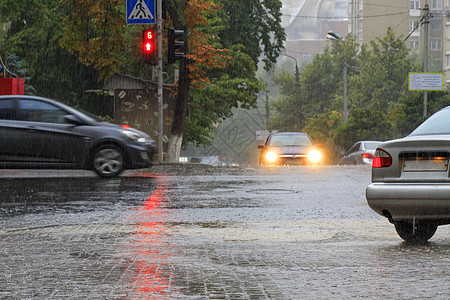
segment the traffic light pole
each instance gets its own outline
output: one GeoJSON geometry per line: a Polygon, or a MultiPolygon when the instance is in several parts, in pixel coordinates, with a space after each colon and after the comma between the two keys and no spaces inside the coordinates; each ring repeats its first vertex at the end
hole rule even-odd
{"type": "MultiPolygon", "coordinates": [[[[430,18],[429,7],[427,3],[426,2],[424,9],[423,8],[424,18],[424,46],[423,67],[423,72],[426,73],[428,72],[428,68],[429,42],[429,23],[430,18]]],[[[427,91],[424,91],[423,96],[423,117],[426,117],[428,113],[427,111],[428,93],[427,91]]]]}
{"type": "Polygon", "coordinates": [[[158,81],[158,157],[159,163],[163,163],[163,102],[163,89],[162,68],[163,64],[162,63],[163,58],[162,55],[162,34],[163,30],[162,7],[162,0],[157,0],[157,33],[158,37],[157,41],[158,43],[158,61],[157,65],[158,81]]]}

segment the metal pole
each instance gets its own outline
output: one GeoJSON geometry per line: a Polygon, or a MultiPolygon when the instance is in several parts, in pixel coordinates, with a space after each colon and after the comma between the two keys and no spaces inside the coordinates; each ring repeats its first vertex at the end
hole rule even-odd
{"type": "Polygon", "coordinates": [[[300,93],[299,89],[300,85],[300,80],[299,71],[298,67],[297,60],[294,61],[296,61],[295,72],[296,82],[295,84],[296,88],[296,92],[297,110],[298,117],[297,122],[297,130],[300,131],[301,129],[301,112],[300,93]]]}
{"type": "Polygon", "coordinates": [[[282,54],[285,56],[294,59],[295,63],[295,81],[297,109],[297,116],[298,114],[297,121],[297,130],[300,131],[301,123],[301,111],[300,94],[299,90],[300,84],[300,78],[297,60],[295,57],[286,54],[282,54]]]}
{"type": "MultiPolygon", "coordinates": [[[[425,74],[426,73],[428,72],[428,63],[429,43],[428,38],[429,30],[429,8],[428,3],[426,3],[424,9],[424,55],[423,59],[424,63],[423,69],[425,74]]],[[[427,117],[427,100],[428,92],[424,90],[423,99],[423,117],[427,117]]]]}
{"type": "Polygon", "coordinates": [[[158,63],[157,67],[158,75],[158,157],[159,163],[163,163],[163,91],[162,68],[162,33],[163,29],[162,8],[162,0],[157,0],[157,22],[158,44],[158,63]]]}
{"type": "Polygon", "coordinates": [[[346,46],[346,42],[344,39],[340,38],[338,34],[335,33],[330,31],[327,35],[327,38],[333,41],[339,41],[343,43],[343,47],[344,47],[343,51],[344,55],[343,64],[344,62],[343,71],[344,91],[344,112],[343,110],[344,118],[344,123],[347,122],[348,116],[347,94],[347,65],[346,46]]]}
{"type": "Polygon", "coordinates": [[[341,40],[343,41],[344,51],[344,67],[343,71],[344,81],[344,123],[347,122],[348,116],[347,97],[347,66],[346,49],[346,45],[345,41],[341,40]]]}

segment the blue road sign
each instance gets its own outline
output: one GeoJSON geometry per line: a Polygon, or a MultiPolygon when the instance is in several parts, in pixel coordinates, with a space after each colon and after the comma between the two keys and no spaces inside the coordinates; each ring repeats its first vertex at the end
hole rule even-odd
{"type": "Polygon", "coordinates": [[[155,7],[155,0],[127,0],[127,24],[153,24],[156,22],[155,7]]]}

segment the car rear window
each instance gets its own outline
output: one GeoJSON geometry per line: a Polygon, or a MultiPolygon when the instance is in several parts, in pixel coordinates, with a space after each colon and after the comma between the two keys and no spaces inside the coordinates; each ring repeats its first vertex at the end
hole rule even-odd
{"type": "Polygon", "coordinates": [[[377,142],[365,142],[365,148],[368,150],[376,150],[377,146],[378,148],[379,143],[377,142]]]}
{"type": "Polygon", "coordinates": [[[446,134],[450,134],[450,109],[443,109],[434,114],[413,131],[410,135],[433,135],[446,134]]]}

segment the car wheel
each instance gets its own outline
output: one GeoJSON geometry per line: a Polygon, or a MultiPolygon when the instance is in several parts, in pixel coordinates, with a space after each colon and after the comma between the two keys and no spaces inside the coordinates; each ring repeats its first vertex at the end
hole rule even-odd
{"type": "Polygon", "coordinates": [[[408,222],[397,222],[394,224],[396,230],[398,234],[405,242],[413,244],[421,244],[427,242],[435,233],[437,229],[437,225],[426,223],[416,224],[416,225],[413,231],[413,224],[408,222]]]}
{"type": "Polygon", "coordinates": [[[123,167],[124,161],[122,152],[120,148],[114,145],[103,145],[96,149],[93,159],[93,167],[96,173],[100,176],[106,178],[116,177],[123,171],[123,167]]]}

